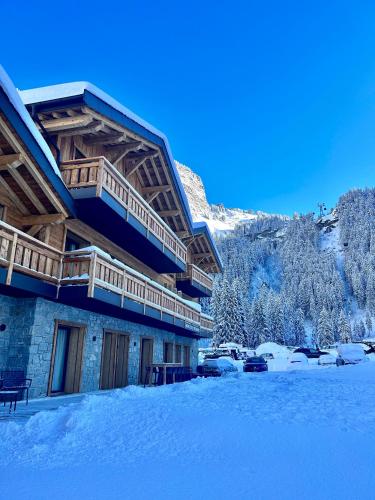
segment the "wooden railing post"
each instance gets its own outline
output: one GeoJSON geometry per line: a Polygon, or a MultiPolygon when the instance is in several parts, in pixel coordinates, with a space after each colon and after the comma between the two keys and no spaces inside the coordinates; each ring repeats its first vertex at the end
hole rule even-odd
{"type": "Polygon", "coordinates": [[[124,268],[123,273],[123,283],[122,287],[121,304],[122,309],[124,306],[124,301],[127,289],[127,280],[126,271],[124,268]]]}
{"type": "Polygon", "coordinates": [[[97,170],[97,174],[96,183],[97,181],[96,190],[96,196],[99,197],[101,196],[103,184],[104,172],[105,165],[104,164],[104,158],[100,158],[98,164],[97,170]]]}
{"type": "Polygon", "coordinates": [[[90,263],[89,270],[89,280],[88,293],[88,297],[92,298],[94,295],[95,278],[96,268],[97,259],[97,255],[94,251],[93,256],[93,257],[90,263]]]}
{"type": "Polygon", "coordinates": [[[9,256],[8,258],[9,262],[6,280],[6,285],[10,285],[11,281],[14,263],[15,254],[16,250],[18,236],[16,232],[15,234],[14,232],[11,246],[9,250],[9,256]]]}

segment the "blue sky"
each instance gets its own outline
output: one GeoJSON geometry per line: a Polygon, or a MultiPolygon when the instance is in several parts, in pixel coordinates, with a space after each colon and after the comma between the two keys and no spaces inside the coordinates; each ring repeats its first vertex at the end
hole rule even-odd
{"type": "Polygon", "coordinates": [[[25,1],[2,4],[2,41],[1,62],[17,86],[22,89],[67,81],[88,80],[100,87],[168,135],[175,158],[193,168],[203,178],[210,203],[222,202],[227,206],[286,213],[313,211],[320,200],[333,207],[339,195],[351,187],[375,186],[375,3],[358,1],[204,1],[98,1],[30,2],[25,1]]]}

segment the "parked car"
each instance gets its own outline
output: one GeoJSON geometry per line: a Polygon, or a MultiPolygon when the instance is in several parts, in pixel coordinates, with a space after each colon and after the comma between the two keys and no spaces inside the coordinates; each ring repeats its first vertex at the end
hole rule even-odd
{"type": "Polygon", "coordinates": [[[342,344],[337,347],[338,355],[336,362],[336,366],[341,366],[347,364],[357,364],[368,360],[366,357],[363,347],[358,344],[350,343],[348,344],[342,344]]]}
{"type": "Polygon", "coordinates": [[[318,364],[321,365],[332,365],[336,364],[336,358],[334,355],[330,354],[323,354],[319,357],[318,362],[318,364]]]}
{"type": "Polygon", "coordinates": [[[369,344],[364,341],[362,342],[353,342],[354,344],[359,345],[362,347],[366,355],[375,353],[375,349],[373,344],[369,344]]]}
{"type": "Polygon", "coordinates": [[[328,354],[326,351],[322,351],[318,349],[314,348],[307,348],[301,347],[294,350],[294,353],[300,353],[304,354],[307,358],[313,359],[315,358],[316,359],[320,357],[321,355],[328,354]]]}
{"type": "Polygon", "coordinates": [[[288,360],[288,368],[291,369],[303,367],[308,365],[308,360],[307,356],[303,353],[299,353],[293,352],[295,353],[292,353],[288,360]]]}
{"type": "Polygon", "coordinates": [[[244,363],[243,370],[245,372],[257,372],[268,371],[268,368],[267,363],[263,357],[261,356],[254,356],[246,359],[244,363]]]}
{"type": "Polygon", "coordinates": [[[232,364],[229,360],[220,357],[215,359],[205,359],[201,367],[200,371],[202,375],[206,377],[211,376],[217,377],[229,373],[238,371],[237,367],[232,364]]]}

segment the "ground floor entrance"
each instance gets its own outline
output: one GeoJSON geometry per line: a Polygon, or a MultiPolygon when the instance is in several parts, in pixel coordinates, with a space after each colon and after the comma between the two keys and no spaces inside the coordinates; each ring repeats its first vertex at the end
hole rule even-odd
{"type": "Polygon", "coordinates": [[[73,393],[79,392],[81,380],[82,362],[84,339],[85,333],[84,328],[77,326],[73,326],[65,324],[56,324],[54,338],[48,393],[50,394],[73,393]]]}
{"type": "Polygon", "coordinates": [[[153,362],[153,339],[148,337],[141,337],[140,358],[140,368],[139,383],[144,384],[146,380],[147,367],[151,366],[153,362]]]}
{"type": "Polygon", "coordinates": [[[102,356],[100,389],[109,389],[125,387],[128,383],[128,370],[129,348],[129,337],[127,334],[119,332],[105,331],[104,335],[102,356]]]}

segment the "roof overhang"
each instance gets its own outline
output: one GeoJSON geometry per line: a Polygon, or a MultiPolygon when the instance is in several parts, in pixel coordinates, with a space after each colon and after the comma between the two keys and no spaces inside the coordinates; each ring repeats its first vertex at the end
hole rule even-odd
{"type": "Polygon", "coordinates": [[[20,91],[21,98],[26,106],[33,109],[35,113],[68,107],[83,105],[102,115],[159,147],[165,158],[169,168],[174,189],[180,201],[181,207],[189,230],[193,233],[193,225],[187,198],[174,162],[170,147],[166,136],[151,125],[136,115],[107,94],[88,82],[76,82],[71,83],[20,91]]]}
{"type": "Polygon", "coordinates": [[[25,146],[35,162],[45,176],[63,204],[69,215],[75,215],[74,202],[60,175],[58,168],[49,147],[35,125],[19,96],[18,92],[4,69],[0,65],[0,111],[25,146]]]}
{"type": "Polygon", "coordinates": [[[214,259],[220,272],[223,272],[223,264],[217,248],[210,231],[207,223],[202,221],[203,222],[193,222],[193,236],[199,236],[203,235],[205,237],[208,244],[211,250],[214,259]]]}

